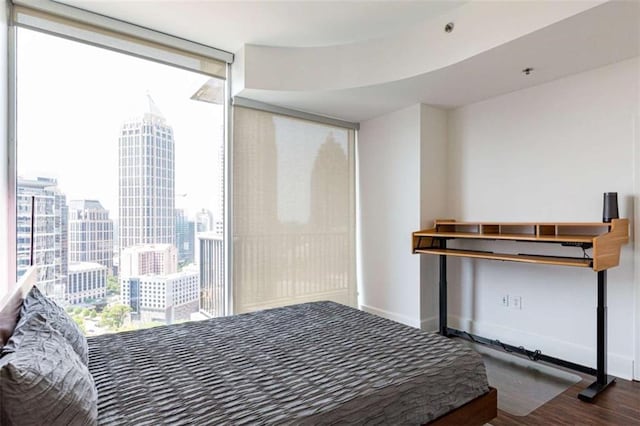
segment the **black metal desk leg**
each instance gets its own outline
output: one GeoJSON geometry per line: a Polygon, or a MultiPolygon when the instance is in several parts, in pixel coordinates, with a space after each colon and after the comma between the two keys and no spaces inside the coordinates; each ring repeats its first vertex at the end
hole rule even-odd
{"type": "MultiPolygon", "coordinates": [[[[441,335],[448,336],[447,329],[447,259],[446,255],[440,255],[439,258],[439,330],[441,335]]],[[[440,238],[439,243],[441,249],[446,249],[446,240],[440,238]]]]}
{"type": "Polygon", "coordinates": [[[606,304],[607,282],[607,270],[598,271],[597,311],[597,346],[596,381],[587,388],[580,392],[578,396],[581,400],[592,403],[596,396],[608,386],[615,381],[615,378],[606,374],[607,360],[607,308],[606,304]]]}

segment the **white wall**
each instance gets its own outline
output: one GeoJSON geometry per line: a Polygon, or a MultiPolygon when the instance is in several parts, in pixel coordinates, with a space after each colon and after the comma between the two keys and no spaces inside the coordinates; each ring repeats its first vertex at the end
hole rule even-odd
{"type": "MultiPolygon", "coordinates": [[[[634,153],[638,148],[634,127],[638,114],[638,90],[639,62],[633,59],[456,109],[449,114],[449,216],[460,220],[503,221],[600,221],[602,213],[602,193],[608,191],[618,191],[621,217],[634,218],[634,202],[638,195],[634,186],[635,174],[640,171],[634,153]]],[[[549,266],[531,266],[523,264],[451,259],[449,263],[451,272],[449,306],[452,325],[470,327],[483,335],[542,350],[543,352],[583,364],[595,365],[595,313],[596,275],[593,271],[549,266]],[[523,309],[502,308],[500,300],[504,294],[523,297],[523,309]]],[[[634,263],[633,243],[624,248],[620,266],[609,271],[608,297],[609,373],[631,379],[634,353],[634,263]]],[[[532,250],[530,246],[507,243],[507,250],[520,251],[532,250]]],[[[478,246],[505,250],[490,243],[483,243],[478,246]]],[[[568,252],[579,255],[578,248],[568,252]]]]}
{"type": "MultiPolygon", "coordinates": [[[[434,329],[437,324],[437,258],[410,254],[410,232],[431,226],[434,218],[498,221],[601,221],[603,192],[618,191],[621,217],[638,218],[640,162],[639,59],[633,59],[449,111],[418,105],[361,123],[358,143],[361,221],[361,305],[366,310],[413,326],[434,329]]],[[[596,273],[587,269],[449,258],[449,321],[450,325],[586,365],[595,365],[595,335],[596,273]],[[523,297],[523,309],[503,308],[500,301],[504,294],[523,297]]],[[[621,265],[608,271],[608,373],[631,379],[634,356],[640,364],[640,288],[633,278],[640,275],[640,265],[634,268],[634,259],[640,258],[633,241],[623,249],[621,265]]],[[[517,243],[476,242],[477,247],[516,253],[544,251],[557,254],[580,255],[579,249],[517,243]]],[[[633,222],[631,233],[638,235],[639,229],[633,222]]]]}
{"type": "Polygon", "coordinates": [[[0,249],[0,297],[8,290],[9,283],[15,281],[14,273],[15,267],[10,268],[9,253],[13,246],[10,242],[9,234],[8,201],[9,197],[8,144],[8,121],[7,114],[8,99],[7,91],[8,77],[7,73],[8,69],[7,30],[7,7],[6,0],[0,0],[0,79],[1,83],[0,88],[0,156],[3,159],[0,162],[0,241],[2,245],[0,249]]]}
{"type": "Polygon", "coordinates": [[[419,295],[420,273],[420,258],[411,254],[411,232],[420,226],[420,128],[421,110],[419,104],[390,114],[361,123],[358,139],[361,251],[360,304],[364,310],[418,327],[420,322],[420,300],[419,295]]]}
{"type": "MultiPolygon", "coordinates": [[[[435,219],[447,217],[447,148],[448,142],[447,111],[426,105],[421,105],[421,123],[420,130],[421,144],[420,151],[421,189],[420,212],[420,225],[418,229],[426,229],[432,226],[435,219]]],[[[423,256],[413,255],[420,258],[421,290],[421,328],[428,330],[438,330],[438,258],[434,256],[423,256]]]]}
{"type": "Polygon", "coordinates": [[[417,104],[411,107],[361,123],[358,141],[360,214],[360,272],[360,305],[365,310],[416,327],[436,329],[437,303],[433,300],[437,292],[437,272],[433,267],[435,260],[411,254],[411,233],[441,216],[445,210],[446,190],[445,185],[432,185],[433,181],[442,182],[446,181],[446,151],[447,115],[445,111],[430,106],[417,104]]]}

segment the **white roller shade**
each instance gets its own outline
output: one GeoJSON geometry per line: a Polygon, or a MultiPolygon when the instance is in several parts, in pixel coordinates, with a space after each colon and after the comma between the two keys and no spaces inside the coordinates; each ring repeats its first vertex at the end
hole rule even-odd
{"type": "Polygon", "coordinates": [[[233,56],[226,52],[109,18],[71,7],[51,2],[31,1],[24,1],[28,6],[14,5],[12,14],[14,23],[19,26],[44,32],[120,52],[205,74],[222,79],[226,79],[227,63],[233,61],[233,56]]]}
{"type": "Polygon", "coordinates": [[[356,307],[355,220],[355,130],[243,107],[233,107],[233,154],[232,203],[233,267],[233,296],[234,312],[239,313],[290,304],[321,300],[330,300],[356,307]]]}

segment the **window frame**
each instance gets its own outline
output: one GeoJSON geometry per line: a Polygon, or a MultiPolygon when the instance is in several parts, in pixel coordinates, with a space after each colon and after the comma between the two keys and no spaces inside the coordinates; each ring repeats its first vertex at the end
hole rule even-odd
{"type": "Polygon", "coordinates": [[[8,82],[7,87],[7,215],[7,239],[6,243],[9,288],[17,279],[17,184],[18,180],[17,159],[17,76],[17,48],[18,28],[24,28],[96,47],[195,72],[225,81],[223,107],[223,149],[225,154],[224,165],[224,200],[223,211],[225,222],[223,239],[225,256],[225,283],[228,290],[231,285],[230,265],[231,257],[226,255],[232,250],[230,236],[231,224],[228,218],[230,194],[225,193],[230,189],[229,180],[231,161],[226,157],[230,151],[230,145],[231,71],[234,55],[223,50],[190,41],[59,3],[36,0],[18,0],[13,2],[8,2],[7,15],[8,20],[7,43],[8,82]],[[196,57],[200,55],[204,59],[213,59],[224,63],[224,78],[219,75],[187,67],[150,56],[130,52],[123,48],[115,48],[98,44],[78,36],[56,32],[46,25],[41,26],[24,25],[14,20],[16,9],[23,11],[31,10],[39,16],[39,22],[47,22],[47,17],[52,21],[67,20],[79,22],[85,30],[93,28],[97,32],[112,31],[139,41],[152,43],[155,49],[165,46],[168,50],[181,51],[196,57]]]}
{"type": "MultiPolygon", "coordinates": [[[[7,221],[8,275],[9,283],[16,282],[17,270],[17,230],[16,226],[17,212],[17,28],[21,27],[95,46],[94,42],[79,37],[56,33],[51,28],[20,24],[14,20],[14,8],[33,9],[41,19],[48,16],[53,20],[67,19],[81,23],[85,28],[93,28],[97,31],[112,31],[130,36],[135,39],[146,40],[158,45],[220,60],[226,63],[226,83],[224,87],[223,117],[224,165],[224,201],[223,205],[224,223],[223,233],[225,276],[227,295],[225,302],[227,314],[233,314],[233,244],[232,240],[233,220],[232,202],[233,194],[233,106],[250,108],[354,130],[355,144],[355,152],[357,153],[359,123],[345,121],[277,106],[244,98],[231,96],[233,53],[169,35],[57,2],[36,0],[16,0],[9,4],[8,13],[8,107],[7,152],[8,180],[7,203],[8,210],[7,221]]],[[[355,163],[355,203],[356,287],[359,283],[359,234],[358,159],[356,154],[355,163]]],[[[180,68],[186,67],[143,55],[144,59],[180,68]]],[[[116,51],[125,54],[140,57],[140,55],[126,50],[99,45],[98,47],[116,51]]]]}

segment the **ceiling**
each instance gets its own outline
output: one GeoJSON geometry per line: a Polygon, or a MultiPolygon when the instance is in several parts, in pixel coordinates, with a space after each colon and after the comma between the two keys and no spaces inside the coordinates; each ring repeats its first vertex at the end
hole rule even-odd
{"type": "Polygon", "coordinates": [[[640,2],[623,1],[606,3],[452,65],[409,78],[365,87],[314,92],[246,90],[240,95],[259,101],[356,122],[369,119],[419,103],[423,103],[444,108],[455,108],[514,91],[538,85],[570,75],[604,66],[640,55],[640,2]],[[535,69],[527,76],[521,71],[528,66],[535,69]]]}
{"type": "Polygon", "coordinates": [[[159,0],[116,1],[110,0],[56,0],[63,3],[220,49],[235,53],[245,44],[254,44],[276,46],[304,47],[337,45],[385,37],[460,6],[467,2],[454,0],[400,1],[269,1],[159,0]]]}
{"type": "MultiPolygon", "coordinates": [[[[362,121],[418,103],[423,103],[450,108],[475,102],[505,93],[522,89],[640,55],[640,1],[611,1],[449,66],[409,78],[370,86],[328,91],[289,91],[248,89],[242,92],[241,96],[281,106],[356,122],[362,121]],[[531,75],[524,75],[521,70],[526,67],[536,68],[531,75]]],[[[336,45],[388,37],[468,3],[460,1],[289,1],[170,1],[158,0],[136,1],[58,0],[68,4],[234,53],[245,44],[306,47],[336,45]]]]}

